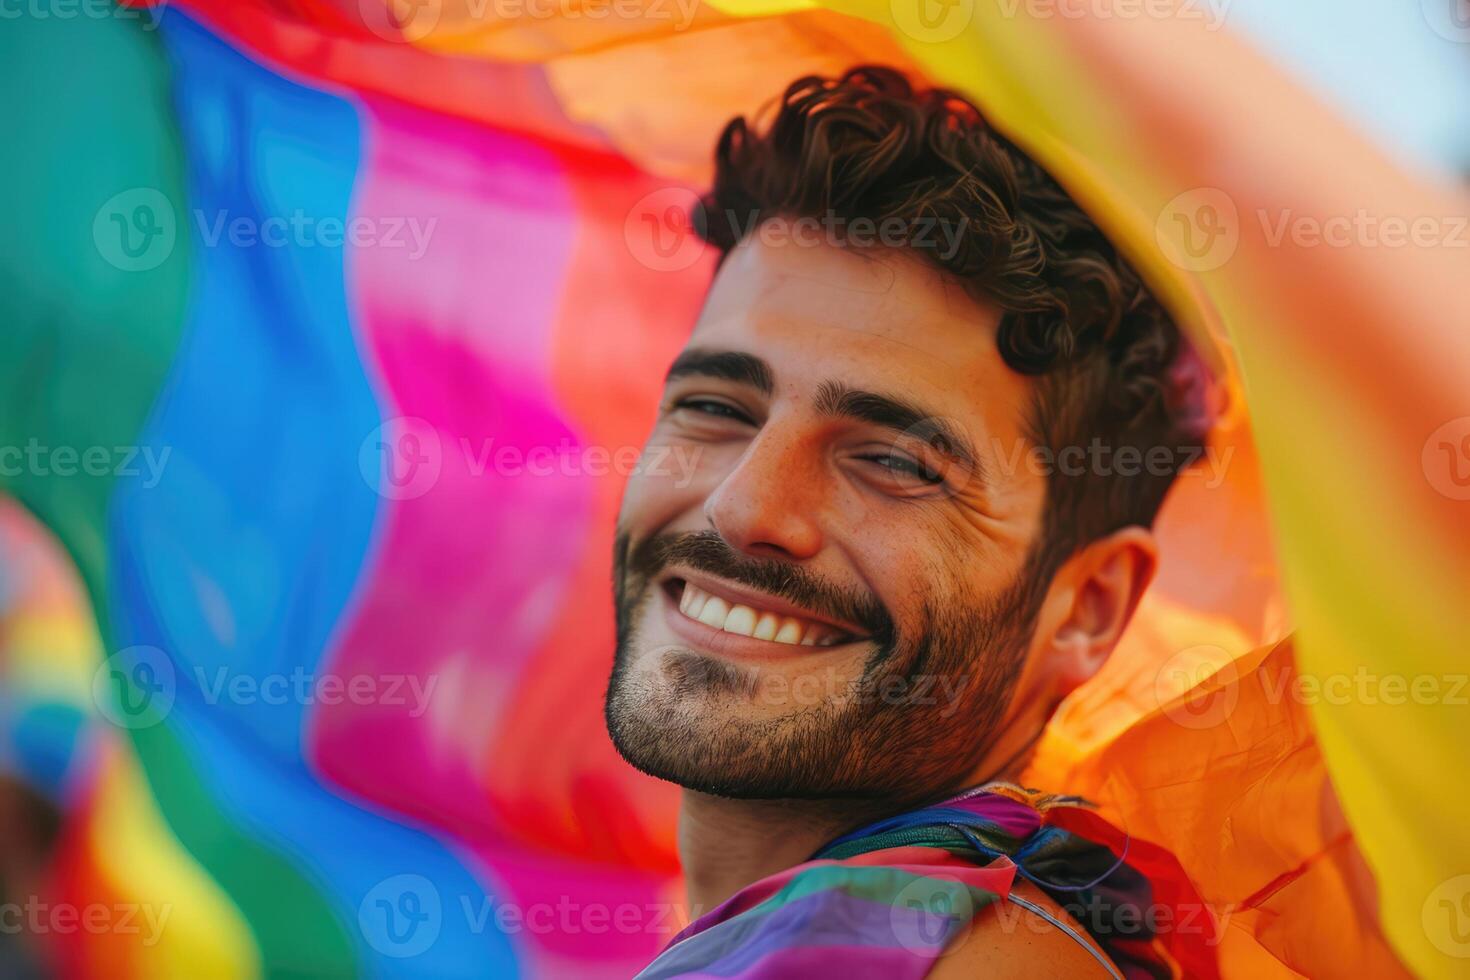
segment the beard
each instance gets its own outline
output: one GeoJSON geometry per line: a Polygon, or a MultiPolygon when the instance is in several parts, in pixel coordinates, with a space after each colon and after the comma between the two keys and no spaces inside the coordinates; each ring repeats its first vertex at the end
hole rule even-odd
{"type": "Polygon", "coordinates": [[[994,744],[1021,671],[1045,584],[1028,562],[1016,581],[996,595],[934,594],[935,585],[955,579],[936,573],[924,582],[929,593],[901,625],[871,593],[837,586],[794,564],[738,554],[715,531],[663,534],[632,548],[625,531],[615,541],[614,576],[617,646],[605,703],[605,718],[615,747],[630,764],[650,775],[708,794],[739,799],[852,799],[904,804],[940,797],[961,787],[994,744]],[[794,684],[773,695],[771,678],[752,668],[676,646],[640,654],[638,625],[654,595],[654,579],[669,565],[704,571],[864,628],[872,648],[858,675],[810,698],[797,695],[794,684]],[[747,710],[764,698],[766,705],[794,703],[791,710],[775,713],[747,710]]]}

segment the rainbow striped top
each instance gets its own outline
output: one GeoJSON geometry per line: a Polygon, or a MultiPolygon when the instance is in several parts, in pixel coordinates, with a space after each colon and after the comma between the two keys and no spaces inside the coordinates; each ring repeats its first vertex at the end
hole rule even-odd
{"type": "Polygon", "coordinates": [[[1017,877],[1033,883],[1071,913],[1108,957],[1103,966],[1115,977],[1215,976],[1216,967],[1211,949],[1217,925],[1190,894],[1177,862],[1164,852],[1127,836],[1102,820],[1076,798],[1045,795],[1005,784],[989,784],[945,801],[873,823],[829,843],[806,862],[751,884],[679,933],[638,980],[680,977],[766,978],[826,975],[914,980],[927,976],[979,912],[992,906],[1004,917],[1010,905],[1042,917],[1098,954],[1069,923],[1011,891],[1017,877]]]}

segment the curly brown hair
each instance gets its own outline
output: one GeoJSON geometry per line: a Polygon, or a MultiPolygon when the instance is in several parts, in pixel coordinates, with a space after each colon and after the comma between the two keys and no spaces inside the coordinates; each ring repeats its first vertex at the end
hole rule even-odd
{"type": "Polygon", "coordinates": [[[726,256],[762,219],[808,217],[919,230],[939,223],[959,232],[946,250],[915,236],[900,243],[1004,311],[996,342],[1007,366],[1037,379],[1027,435],[1054,453],[1071,446],[1134,447],[1141,454],[1166,446],[1174,463],[1126,476],[1110,469],[1069,474],[1056,465],[1049,470],[1045,529],[1032,558],[1048,575],[1077,548],[1122,526],[1151,524],[1180,466],[1202,451],[1203,428],[1182,403],[1173,367],[1187,348],[1171,318],[1109,241],[1048,173],[987,123],[977,107],[951,90],[917,87],[892,68],[864,65],[835,78],[805,76],[788,86],[764,134],[741,116],[727,123],[717,146],[714,183],[692,218],[701,236],[726,256]]]}

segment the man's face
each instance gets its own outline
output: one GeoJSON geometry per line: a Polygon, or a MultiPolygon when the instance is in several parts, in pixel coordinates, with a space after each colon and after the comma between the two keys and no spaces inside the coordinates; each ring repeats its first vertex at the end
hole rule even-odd
{"type": "Polygon", "coordinates": [[[1022,434],[1032,395],[1027,380],[1006,368],[995,347],[999,311],[983,306],[909,254],[748,241],[729,255],[688,344],[670,372],[658,419],[621,509],[615,560],[618,648],[606,706],[610,732],[623,755],[639,769],[691,788],[731,797],[915,799],[958,787],[994,743],[1025,660],[1040,595],[1026,560],[1041,523],[1045,483],[1019,461],[1031,445],[1022,434]],[[657,465],[660,458],[680,458],[694,466],[657,465]]]}

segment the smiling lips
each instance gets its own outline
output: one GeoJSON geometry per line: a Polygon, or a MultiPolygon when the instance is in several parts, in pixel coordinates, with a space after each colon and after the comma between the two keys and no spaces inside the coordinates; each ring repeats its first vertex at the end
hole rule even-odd
{"type": "Polygon", "coordinates": [[[679,609],[682,614],[713,628],[725,632],[788,645],[833,646],[857,639],[850,634],[829,625],[803,618],[780,614],[729,601],[705,591],[686,581],[678,584],[683,588],[679,600],[679,609]]]}

